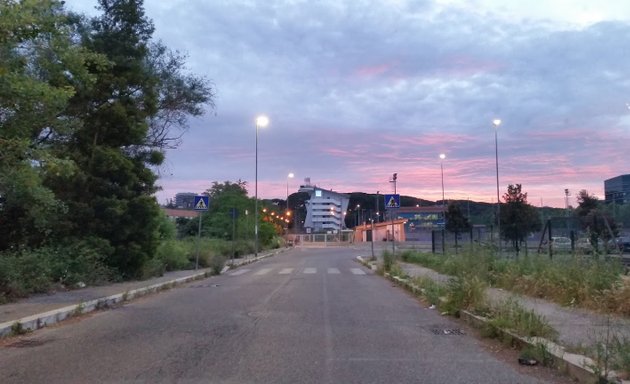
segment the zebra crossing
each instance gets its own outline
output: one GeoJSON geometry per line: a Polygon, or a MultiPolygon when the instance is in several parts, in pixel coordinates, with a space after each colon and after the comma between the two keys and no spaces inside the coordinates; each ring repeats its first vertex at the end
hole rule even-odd
{"type": "Polygon", "coordinates": [[[228,272],[228,276],[237,276],[245,274],[250,274],[256,276],[260,276],[272,274],[283,275],[299,274],[312,275],[320,273],[326,273],[330,275],[338,275],[349,274],[359,276],[367,274],[362,268],[355,268],[341,269],[332,267],[330,268],[325,268],[305,267],[303,268],[262,268],[258,269],[246,268],[240,268],[232,272],[228,272]]]}

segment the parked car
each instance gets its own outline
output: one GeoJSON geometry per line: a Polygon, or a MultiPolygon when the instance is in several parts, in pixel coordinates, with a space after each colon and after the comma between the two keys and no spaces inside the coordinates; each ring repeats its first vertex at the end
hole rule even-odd
{"type": "Polygon", "coordinates": [[[620,237],[616,239],[616,243],[620,250],[621,250],[624,252],[630,252],[630,237],[620,237]]]}
{"type": "Polygon", "coordinates": [[[567,237],[552,237],[551,239],[552,249],[555,251],[571,251],[571,239],[567,237]]]}

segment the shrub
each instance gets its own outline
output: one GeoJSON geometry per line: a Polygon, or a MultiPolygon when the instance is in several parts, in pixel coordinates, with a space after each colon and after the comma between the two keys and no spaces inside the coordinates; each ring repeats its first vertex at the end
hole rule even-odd
{"type": "Polygon", "coordinates": [[[509,299],[495,307],[491,308],[490,313],[491,320],[490,321],[491,326],[501,329],[509,329],[522,336],[533,337],[542,337],[551,340],[556,340],[558,334],[556,330],[551,327],[543,316],[537,314],[533,311],[524,309],[516,300],[509,299]]]}
{"type": "Polygon", "coordinates": [[[468,310],[479,311],[484,310],[486,306],[485,291],[487,284],[474,275],[470,274],[466,274],[451,279],[447,285],[447,290],[446,301],[444,304],[444,310],[452,314],[457,314],[461,310],[468,310]]]}
{"type": "Polygon", "coordinates": [[[158,247],[156,255],[157,259],[162,261],[166,271],[170,271],[183,269],[190,267],[191,263],[187,256],[188,249],[184,243],[174,240],[165,240],[158,247]]]}

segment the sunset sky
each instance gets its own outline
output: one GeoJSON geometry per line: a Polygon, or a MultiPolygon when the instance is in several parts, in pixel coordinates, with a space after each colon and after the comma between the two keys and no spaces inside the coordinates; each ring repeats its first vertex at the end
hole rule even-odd
{"type": "MultiPolygon", "coordinates": [[[[564,188],[571,190],[570,203],[574,205],[577,192],[583,188],[603,199],[603,180],[630,171],[630,0],[523,0],[318,1],[146,0],[145,9],[157,28],[154,36],[173,49],[188,53],[188,69],[211,80],[216,90],[216,109],[192,121],[179,149],[168,152],[165,165],[159,170],[162,189],[157,196],[161,204],[179,192],[202,192],[214,181],[247,180],[252,196],[254,189],[255,141],[255,117],[260,114],[268,115],[271,125],[259,131],[259,198],[285,198],[288,172],[296,173],[288,184],[293,193],[307,176],[317,186],[341,192],[391,193],[390,174],[398,173],[398,193],[430,200],[441,199],[440,152],[447,155],[443,163],[445,198],[496,202],[495,140],[492,119],[503,120],[498,130],[499,175],[502,195],[508,184],[521,183],[531,204],[564,207],[564,188]]],[[[95,0],[67,0],[69,9],[94,14],[95,0]]]]}

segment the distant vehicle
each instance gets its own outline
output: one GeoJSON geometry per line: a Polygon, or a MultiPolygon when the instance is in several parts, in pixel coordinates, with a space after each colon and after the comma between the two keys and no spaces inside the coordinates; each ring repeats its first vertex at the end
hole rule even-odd
{"type": "Polygon", "coordinates": [[[571,239],[567,237],[552,237],[551,240],[552,249],[555,251],[571,251],[571,239]]]}
{"type": "Polygon", "coordinates": [[[616,243],[620,250],[621,250],[624,252],[630,252],[630,237],[620,237],[616,239],[616,243]]]}
{"type": "Polygon", "coordinates": [[[593,247],[589,239],[585,238],[582,238],[577,240],[575,244],[575,248],[576,250],[585,254],[589,254],[593,252],[593,247]]]}

